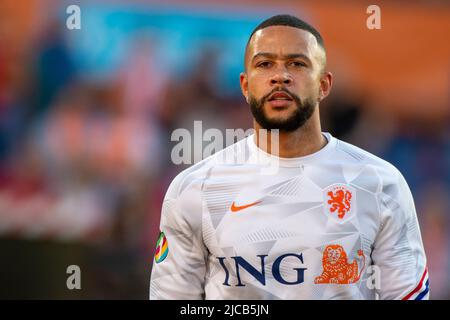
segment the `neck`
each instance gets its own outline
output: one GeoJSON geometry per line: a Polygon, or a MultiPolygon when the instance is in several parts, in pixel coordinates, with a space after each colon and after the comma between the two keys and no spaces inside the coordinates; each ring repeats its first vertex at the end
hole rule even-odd
{"type": "Polygon", "coordinates": [[[290,158],[306,156],[316,152],[323,148],[327,142],[326,138],[322,135],[318,108],[316,108],[315,112],[307,122],[300,128],[291,132],[287,132],[279,131],[278,136],[278,151],[276,145],[277,135],[272,133],[268,130],[266,139],[264,134],[260,134],[260,130],[262,129],[256,121],[254,121],[255,137],[255,142],[258,147],[267,153],[275,155],[284,158],[290,158]]]}

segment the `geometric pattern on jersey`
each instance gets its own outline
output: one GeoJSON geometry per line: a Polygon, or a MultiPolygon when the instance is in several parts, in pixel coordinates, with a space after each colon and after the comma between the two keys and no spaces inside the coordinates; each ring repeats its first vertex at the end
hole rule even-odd
{"type": "Polygon", "coordinates": [[[150,299],[376,299],[428,299],[430,292],[426,259],[412,196],[408,186],[400,172],[389,163],[357,147],[336,139],[328,133],[323,133],[328,141],[327,145],[316,153],[303,157],[286,159],[276,158],[279,165],[275,174],[262,173],[275,158],[263,152],[256,145],[252,135],[183,171],[176,177],[167,191],[161,217],[160,228],[170,244],[170,252],[162,262],[153,264],[150,287],[150,299]],[[367,287],[370,275],[365,271],[374,264],[382,274],[379,290],[367,287]],[[337,252],[346,252],[335,266],[337,252]]]}

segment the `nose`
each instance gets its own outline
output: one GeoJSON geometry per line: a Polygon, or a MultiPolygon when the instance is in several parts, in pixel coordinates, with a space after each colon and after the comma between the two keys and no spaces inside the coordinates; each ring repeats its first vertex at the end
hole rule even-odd
{"type": "Polygon", "coordinates": [[[293,81],[292,77],[285,69],[283,70],[279,70],[271,77],[270,81],[271,85],[290,85],[293,81]]]}

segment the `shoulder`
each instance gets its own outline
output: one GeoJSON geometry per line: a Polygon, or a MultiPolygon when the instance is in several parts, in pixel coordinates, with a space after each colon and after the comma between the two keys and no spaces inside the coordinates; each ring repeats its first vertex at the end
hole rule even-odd
{"type": "Polygon", "coordinates": [[[336,144],[336,149],[340,156],[338,157],[345,157],[360,164],[362,172],[367,176],[373,177],[375,179],[363,179],[364,181],[369,180],[375,180],[377,185],[373,187],[373,191],[384,206],[390,208],[393,212],[398,208],[406,209],[409,213],[414,211],[414,202],[411,190],[404,176],[399,169],[392,164],[385,160],[363,149],[343,141],[339,140],[336,144]]]}
{"type": "Polygon", "coordinates": [[[339,158],[351,163],[358,164],[364,167],[368,166],[374,169],[376,172],[382,179],[386,183],[392,183],[400,179],[404,179],[402,174],[399,169],[389,162],[374,154],[370,152],[352,144],[338,139],[336,139],[336,152],[339,158]]]}
{"type": "Polygon", "coordinates": [[[381,226],[382,226],[390,220],[396,225],[400,226],[408,219],[415,215],[415,211],[414,200],[409,186],[405,178],[398,168],[387,161],[363,149],[343,141],[339,140],[336,144],[337,158],[344,159],[342,163],[352,163],[356,164],[357,178],[351,182],[370,191],[375,195],[377,200],[381,226]]]}
{"type": "Polygon", "coordinates": [[[214,169],[219,166],[237,164],[237,162],[245,161],[245,159],[238,159],[237,155],[244,154],[249,154],[242,149],[246,147],[246,138],[245,138],[209,156],[177,174],[170,184],[166,193],[166,198],[172,199],[176,199],[188,192],[201,191],[201,188],[204,182],[211,174],[214,169]]]}
{"type": "Polygon", "coordinates": [[[190,230],[201,230],[203,207],[204,203],[202,194],[204,182],[209,178],[216,167],[230,162],[226,160],[233,157],[224,156],[228,153],[235,154],[236,147],[242,142],[238,142],[202,160],[177,174],[170,184],[166,192],[162,208],[162,223],[169,225],[181,225],[184,231],[188,225],[190,230]]]}

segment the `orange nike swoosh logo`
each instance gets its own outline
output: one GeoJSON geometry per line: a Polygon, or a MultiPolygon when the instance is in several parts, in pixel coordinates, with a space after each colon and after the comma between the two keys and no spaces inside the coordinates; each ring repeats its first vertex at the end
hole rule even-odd
{"type": "Polygon", "coordinates": [[[231,209],[232,212],[236,212],[247,208],[255,205],[261,202],[262,201],[257,201],[246,205],[240,206],[236,206],[234,201],[232,204],[231,209]]]}

